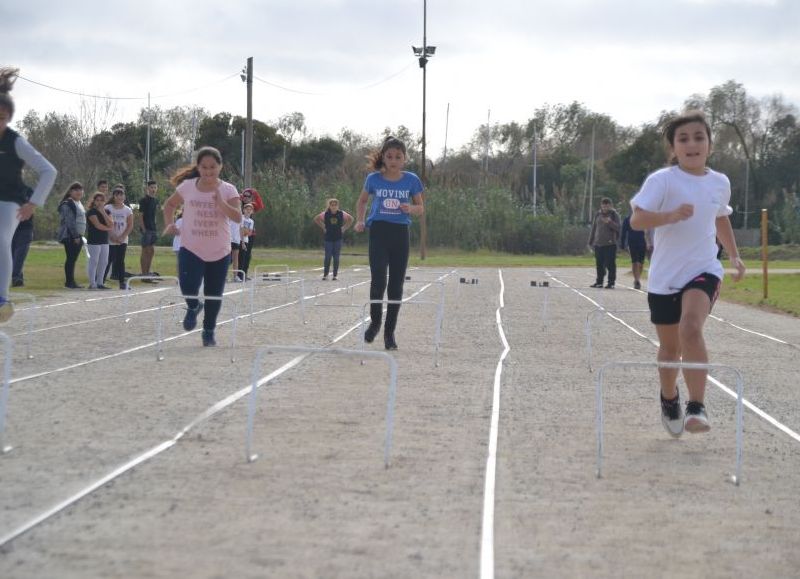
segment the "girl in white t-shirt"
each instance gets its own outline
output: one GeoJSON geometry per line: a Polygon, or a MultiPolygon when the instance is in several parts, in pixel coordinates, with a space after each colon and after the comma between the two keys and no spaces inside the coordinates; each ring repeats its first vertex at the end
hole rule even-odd
{"type": "MultiPolygon", "coordinates": [[[[660,343],[657,360],[663,362],[709,363],[703,333],[703,326],[718,295],[724,270],[717,258],[717,238],[730,256],[730,264],[736,271],[732,279],[739,281],[744,276],[745,268],[740,258],[730,222],[730,184],[727,177],[705,166],[711,151],[711,128],[701,112],[693,111],[675,118],[666,125],[664,132],[674,164],[648,176],[639,192],[631,201],[632,210],[631,227],[637,230],[655,229],[654,246],[648,277],[648,304],[660,343]]],[[[677,387],[677,368],[660,368],[662,423],[671,436],[678,437],[686,430],[692,433],[707,432],[710,428],[704,404],[707,370],[683,370],[688,392],[688,400],[684,417],[677,387]]]]}

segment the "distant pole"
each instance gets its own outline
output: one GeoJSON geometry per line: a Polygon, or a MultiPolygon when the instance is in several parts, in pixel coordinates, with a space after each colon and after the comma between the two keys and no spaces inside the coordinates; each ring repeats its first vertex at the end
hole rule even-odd
{"type": "Polygon", "coordinates": [[[192,156],[194,150],[197,132],[197,109],[193,108],[192,120],[191,137],[189,148],[187,155],[187,162],[191,164],[192,156]]]}
{"type": "Polygon", "coordinates": [[[489,158],[490,136],[490,126],[491,110],[489,109],[487,113],[486,136],[484,151],[484,171],[488,182],[489,158]]]}
{"type": "Polygon", "coordinates": [[[533,133],[533,216],[536,217],[537,215],[537,150],[536,139],[537,137],[536,128],[534,124],[533,133]]]}
{"type": "Polygon", "coordinates": [[[244,178],[245,188],[252,187],[253,140],[252,96],[253,84],[253,56],[247,59],[247,74],[246,78],[247,86],[247,113],[245,153],[245,165],[244,178]]]}
{"type": "Polygon", "coordinates": [[[587,220],[591,221],[590,217],[593,213],[593,184],[594,180],[595,146],[595,127],[593,124],[592,130],[592,134],[590,152],[589,184],[589,203],[587,220]]]}
{"type": "Polygon", "coordinates": [[[749,159],[746,159],[746,166],[744,200],[744,228],[746,232],[748,225],[748,218],[749,212],[748,208],[749,198],[749,159]]]}
{"type": "MultiPolygon", "coordinates": [[[[426,146],[426,81],[427,61],[435,54],[436,46],[427,46],[427,0],[423,1],[423,43],[422,47],[412,46],[413,53],[418,59],[419,65],[423,71],[422,112],[421,166],[420,171],[420,178],[424,186],[427,186],[426,171],[427,173],[426,146]]],[[[425,214],[420,216],[420,257],[423,261],[426,257],[427,239],[427,231],[425,214]]],[[[424,201],[424,192],[421,197],[424,201]]]]}
{"type": "Polygon", "coordinates": [[[446,112],[446,121],[445,134],[443,154],[442,163],[446,162],[447,150],[447,144],[449,128],[449,118],[450,104],[448,102],[446,112]]]}
{"type": "MultiPolygon", "coordinates": [[[[246,154],[246,131],[243,130],[241,133],[241,175],[244,177],[246,169],[245,168],[246,164],[245,160],[246,154]]],[[[245,187],[246,189],[246,184],[245,187]]]]}
{"type": "Polygon", "coordinates": [[[762,247],[761,251],[762,263],[763,291],[763,299],[768,299],[768,214],[767,209],[762,209],[761,214],[761,237],[762,247]]]}
{"type": "Polygon", "coordinates": [[[150,175],[151,161],[150,157],[151,145],[151,112],[150,93],[148,92],[147,121],[146,141],[145,162],[145,185],[150,179],[150,175]]]}

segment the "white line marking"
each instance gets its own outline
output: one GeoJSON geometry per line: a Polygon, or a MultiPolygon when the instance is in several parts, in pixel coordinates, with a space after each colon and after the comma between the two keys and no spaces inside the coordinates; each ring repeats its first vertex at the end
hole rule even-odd
{"type": "MultiPolygon", "coordinates": [[[[752,411],[758,416],[766,421],[798,442],[800,442],[800,435],[796,432],[750,402],[746,399],[743,399],[743,405],[752,411]]],[[[639,336],[644,338],[656,347],[659,347],[659,342],[648,337],[640,331],[625,322],[616,316],[609,313],[608,316],[617,321],[639,336]]],[[[735,400],[737,399],[736,392],[723,383],[709,375],[708,380],[717,386],[725,393],[735,400]]],[[[560,280],[552,278],[568,287],[593,304],[599,307],[606,307],[599,304],[584,294],[579,290],[571,286],[560,280]]],[[[787,342],[782,342],[789,345],[787,342]]]]}
{"type": "MultiPolygon", "coordinates": [[[[157,445],[142,453],[132,460],[122,465],[70,497],[58,503],[6,535],[0,538],[0,549],[12,541],[59,512],[75,503],[136,466],[154,457],[175,445],[188,431],[210,418],[248,394],[252,389],[252,381],[249,384],[214,405],[199,415],[183,428],[172,438],[157,445]]],[[[295,358],[260,380],[256,386],[260,387],[294,367],[311,354],[304,354],[295,358]]],[[[340,341],[352,332],[361,327],[361,320],[333,339],[328,345],[332,345],[340,341]]],[[[421,289],[411,295],[408,300],[425,290],[421,289]]],[[[428,284],[425,289],[431,286],[428,284]]]]}
{"type": "Polygon", "coordinates": [[[501,311],[504,307],[504,282],[501,270],[498,270],[500,285],[499,306],[496,312],[496,322],[500,339],[504,348],[496,367],[494,379],[492,404],[491,421],[486,469],[484,494],[480,564],[480,579],[494,579],[494,519],[497,447],[499,426],[500,391],[503,363],[510,350],[503,328],[502,322],[501,311]]]}

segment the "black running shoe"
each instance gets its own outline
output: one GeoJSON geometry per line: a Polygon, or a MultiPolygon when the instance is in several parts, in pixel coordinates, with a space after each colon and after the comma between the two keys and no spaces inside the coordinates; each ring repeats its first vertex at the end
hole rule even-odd
{"type": "Polygon", "coordinates": [[[684,423],[682,411],[679,394],[672,400],[665,400],[662,394],[660,395],[661,405],[661,413],[662,423],[665,429],[671,436],[676,438],[681,436],[684,430],[684,423]]]}
{"type": "Polygon", "coordinates": [[[202,343],[204,347],[214,347],[217,345],[215,339],[213,331],[203,330],[201,335],[202,339],[202,343]]]}
{"type": "Polygon", "coordinates": [[[601,282],[596,282],[589,287],[594,288],[603,288],[603,283],[601,282]]]}
{"type": "Polygon", "coordinates": [[[372,324],[365,330],[364,337],[364,341],[371,344],[374,340],[380,329],[380,324],[372,324]]]}
{"type": "Polygon", "coordinates": [[[188,308],[183,321],[183,327],[185,331],[191,331],[195,329],[197,324],[197,320],[198,314],[203,310],[203,304],[200,302],[196,308],[188,308]]]}
{"type": "Polygon", "coordinates": [[[386,350],[397,350],[398,348],[397,344],[394,337],[393,333],[388,333],[384,332],[384,342],[386,350]]]}

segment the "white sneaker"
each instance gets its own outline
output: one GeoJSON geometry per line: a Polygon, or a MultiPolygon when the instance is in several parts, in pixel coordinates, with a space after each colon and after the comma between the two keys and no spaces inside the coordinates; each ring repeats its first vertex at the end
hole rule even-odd
{"type": "Polygon", "coordinates": [[[665,400],[660,394],[661,408],[661,415],[662,423],[665,429],[672,437],[677,438],[681,436],[684,430],[684,419],[680,401],[679,393],[674,400],[665,400]]]}
{"type": "Polygon", "coordinates": [[[710,431],[710,426],[704,404],[696,401],[688,401],[686,408],[686,413],[684,421],[684,426],[685,430],[691,433],[702,433],[710,431]]]}

